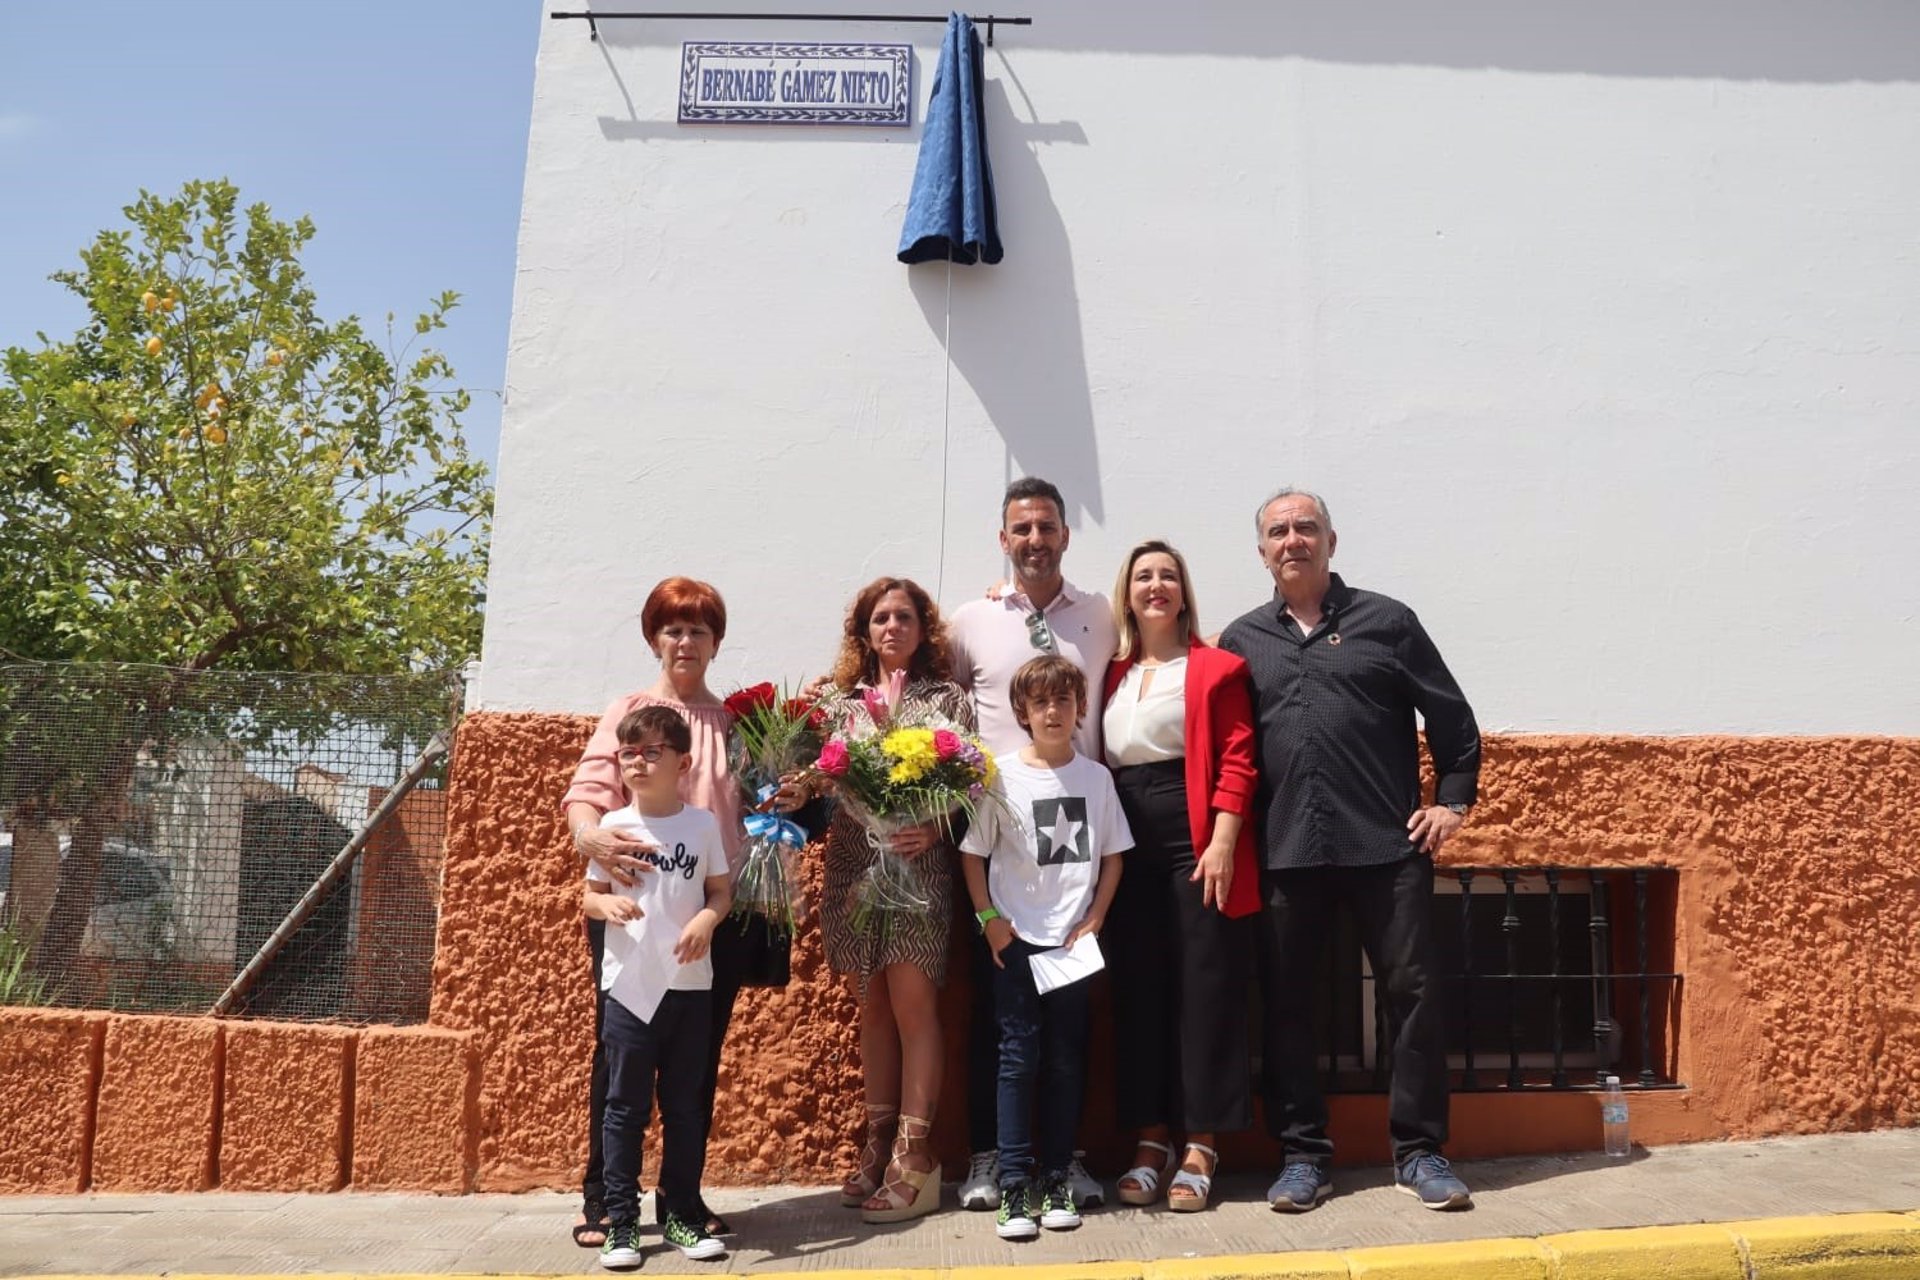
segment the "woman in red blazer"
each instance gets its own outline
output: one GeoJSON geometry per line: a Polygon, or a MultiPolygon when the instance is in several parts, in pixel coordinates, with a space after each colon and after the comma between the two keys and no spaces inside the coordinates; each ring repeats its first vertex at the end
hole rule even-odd
{"type": "Polygon", "coordinates": [[[1213,1145],[1218,1131],[1248,1128],[1251,1122],[1246,1016],[1247,948],[1245,921],[1259,906],[1258,872],[1250,824],[1257,781],[1249,678],[1244,661],[1201,640],[1187,565],[1166,542],[1151,539],[1130,550],[1112,592],[1119,653],[1107,672],[1103,726],[1106,757],[1134,837],[1102,940],[1113,979],[1118,1124],[1136,1132],[1135,1166],[1117,1184],[1122,1203],[1152,1204],[1166,1182],[1169,1209],[1189,1212],[1206,1208],[1218,1155],[1213,1145]],[[1171,1141],[1176,1128],[1186,1140],[1177,1173],[1171,1141]]]}

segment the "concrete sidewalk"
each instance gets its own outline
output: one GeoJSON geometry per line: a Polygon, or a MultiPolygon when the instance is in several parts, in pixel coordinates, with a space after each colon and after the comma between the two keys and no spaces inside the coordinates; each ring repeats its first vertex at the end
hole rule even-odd
{"type": "MultiPolygon", "coordinates": [[[[1215,1207],[1199,1215],[1113,1207],[1089,1214],[1082,1229],[1012,1245],[994,1237],[992,1215],[950,1208],[902,1228],[867,1228],[825,1188],[715,1189],[709,1199],[735,1226],[726,1260],[688,1263],[647,1229],[645,1272],[904,1271],[1015,1264],[1118,1262],[1136,1276],[1147,1261],[1194,1259],[1193,1263],[1148,1271],[1217,1276],[1286,1274],[1245,1256],[1301,1250],[1350,1252],[1299,1258],[1301,1275],[1546,1275],[1547,1270],[1505,1270],[1494,1255],[1537,1253],[1534,1237],[1600,1229],[1920,1209],[1920,1129],[1638,1150],[1624,1163],[1595,1155],[1474,1161],[1458,1166],[1476,1193],[1475,1210],[1434,1214],[1394,1189],[1387,1169],[1338,1170],[1335,1198],[1309,1215],[1274,1215],[1262,1198],[1272,1170],[1229,1172],[1216,1189],[1215,1207]],[[1497,1240],[1480,1262],[1451,1250],[1354,1253],[1382,1246],[1435,1244],[1497,1240]],[[1345,1261],[1341,1258],[1421,1263],[1412,1271],[1345,1261]]],[[[410,1273],[600,1274],[595,1253],[568,1239],[576,1198],[551,1193],[454,1197],[358,1194],[214,1194],[0,1198],[0,1275],[410,1273]]],[[[1759,1270],[1745,1243],[1719,1235],[1631,1234],[1601,1239],[1693,1242],[1741,1263],[1730,1275],[1797,1274],[1759,1270]]],[[[1920,1277],[1920,1215],[1902,1219],[1834,1219],[1843,1227],[1911,1228],[1913,1250],[1884,1270],[1831,1273],[1920,1277]]],[[[1817,1225],[1785,1231],[1801,1243],[1819,1236],[1817,1225]]],[[[1662,1275],[1642,1261],[1613,1274],[1662,1275]]],[[[1671,1275],[1719,1274],[1669,1269],[1671,1275]]]]}

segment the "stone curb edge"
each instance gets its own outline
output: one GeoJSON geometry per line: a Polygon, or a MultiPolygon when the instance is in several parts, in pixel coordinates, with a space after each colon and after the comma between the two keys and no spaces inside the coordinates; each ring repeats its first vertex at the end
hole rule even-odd
{"type": "MultiPolygon", "coordinates": [[[[1920,1210],[1810,1216],[1708,1224],[1582,1231],[1528,1238],[1504,1238],[1361,1248],[1129,1262],[1018,1264],[930,1268],[884,1268],[752,1273],[760,1280],[1445,1280],[1465,1276],[1486,1280],[1768,1280],[1776,1277],[1827,1280],[1911,1280],[1920,1274],[1920,1210]]],[[[453,1280],[444,1273],[337,1273],[305,1275],[300,1280],[453,1280]]],[[[158,1280],[162,1278],[75,1274],[40,1280],[158,1280]]],[[[170,1273],[166,1280],[261,1280],[261,1276],[235,1277],[170,1273]]],[[[523,1280],[508,1276],[489,1276],[486,1280],[523,1280]]]]}

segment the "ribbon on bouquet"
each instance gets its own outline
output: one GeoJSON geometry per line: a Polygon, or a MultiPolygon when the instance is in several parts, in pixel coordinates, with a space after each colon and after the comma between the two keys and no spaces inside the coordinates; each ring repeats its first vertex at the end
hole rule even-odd
{"type": "Polygon", "coordinates": [[[806,829],[786,818],[771,814],[748,814],[743,821],[744,830],[749,837],[766,838],[772,842],[796,848],[804,847],[809,837],[806,829]]]}
{"type": "MultiPolygon", "coordinates": [[[[749,837],[761,838],[797,849],[804,847],[810,835],[804,827],[779,814],[762,812],[751,812],[743,820],[744,831],[749,837]]],[[[755,793],[756,805],[765,805],[773,798],[778,788],[772,785],[765,785],[755,793]]]]}

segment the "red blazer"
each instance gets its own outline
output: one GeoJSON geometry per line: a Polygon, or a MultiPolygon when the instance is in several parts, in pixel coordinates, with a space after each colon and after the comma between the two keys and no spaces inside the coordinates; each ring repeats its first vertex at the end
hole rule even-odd
{"type": "MultiPolygon", "coordinates": [[[[1230,917],[1248,916],[1260,907],[1259,864],[1255,850],[1254,812],[1257,778],[1249,673],[1245,662],[1237,655],[1196,642],[1189,647],[1185,686],[1185,776],[1191,832],[1196,855],[1210,843],[1215,809],[1240,815],[1244,820],[1233,854],[1234,874],[1223,913],[1230,917]]],[[[1105,696],[1110,699],[1135,660],[1125,659],[1111,662],[1105,680],[1105,696]]]]}

